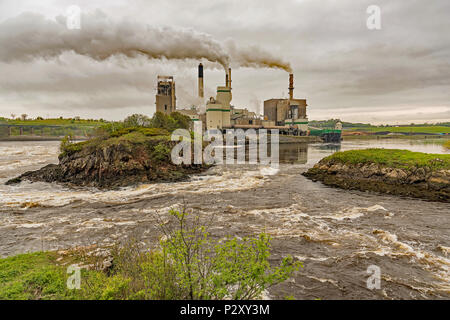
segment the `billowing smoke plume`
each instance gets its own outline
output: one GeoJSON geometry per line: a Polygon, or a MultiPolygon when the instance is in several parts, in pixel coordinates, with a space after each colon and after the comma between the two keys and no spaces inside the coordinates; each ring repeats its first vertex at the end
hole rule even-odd
{"type": "Polygon", "coordinates": [[[27,13],[6,21],[0,25],[0,59],[4,61],[33,59],[38,57],[49,58],[56,57],[67,51],[73,51],[81,55],[85,55],[97,60],[103,60],[115,55],[121,54],[130,57],[142,54],[152,59],[204,59],[221,64],[225,68],[229,63],[228,57],[220,44],[208,35],[190,30],[176,30],[168,27],[158,28],[127,21],[114,22],[98,11],[93,14],[82,15],[82,28],[78,30],[71,30],[66,27],[66,18],[59,16],[55,21],[47,20],[41,15],[27,13]]]}
{"type": "Polygon", "coordinates": [[[259,67],[276,68],[284,70],[290,73],[293,72],[289,62],[284,61],[265,50],[255,45],[251,46],[243,47],[239,47],[235,44],[233,40],[227,40],[225,45],[232,61],[239,66],[244,67],[253,67],[257,68],[259,67]]]}
{"type": "Polygon", "coordinates": [[[66,17],[58,16],[55,21],[45,19],[42,15],[27,13],[6,21],[0,24],[0,60],[6,62],[14,60],[24,61],[39,58],[55,58],[65,52],[72,51],[78,54],[88,56],[96,60],[104,60],[112,56],[123,55],[130,57],[144,55],[151,59],[174,59],[183,60],[187,59],[198,60],[204,59],[222,65],[225,69],[232,63],[237,66],[279,68],[290,72],[290,65],[278,59],[269,53],[256,46],[241,48],[229,40],[224,45],[208,35],[189,29],[160,28],[129,21],[116,22],[111,20],[100,11],[94,13],[81,15],[81,29],[73,30],[66,28],[66,17]]]}

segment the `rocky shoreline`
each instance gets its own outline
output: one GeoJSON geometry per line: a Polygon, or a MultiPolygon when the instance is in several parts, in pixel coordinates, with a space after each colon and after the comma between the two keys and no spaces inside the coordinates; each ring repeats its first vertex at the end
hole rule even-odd
{"type": "Polygon", "coordinates": [[[25,180],[33,182],[57,182],[71,186],[94,187],[102,189],[111,189],[146,183],[182,181],[188,179],[189,175],[205,171],[209,167],[202,165],[175,165],[170,160],[170,151],[175,143],[167,139],[158,139],[142,136],[138,142],[132,140],[122,139],[112,142],[107,140],[101,142],[89,141],[73,144],[69,152],[63,152],[59,157],[59,164],[50,164],[36,171],[29,171],[16,178],[9,180],[6,184],[16,184],[25,180]]]}
{"type": "Polygon", "coordinates": [[[424,199],[432,201],[450,202],[450,170],[445,168],[441,169],[437,169],[431,166],[413,166],[400,168],[396,167],[392,167],[382,164],[374,162],[363,162],[359,163],[343,162],[331,156],[322,160],[312,168],[307,171],[303,175],[314,181],[320,181],[328,186],[351,190],[369,191],[424,199]]]}

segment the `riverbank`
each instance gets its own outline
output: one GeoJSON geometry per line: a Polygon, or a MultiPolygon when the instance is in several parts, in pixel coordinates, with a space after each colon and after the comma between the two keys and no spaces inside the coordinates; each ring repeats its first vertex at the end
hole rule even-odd
{"type": "Polygon", "coordinates": [[[450,155],[434,154],[428,154],[404,150],[384,149],[366,149],[364,150],[353,150],[336,153],[323,159],[312,168],[303,174],[314,181],[321,181],[326,185],[345,189],[377,192],[425,199],[435,201],[450,202],[450,155]]]}

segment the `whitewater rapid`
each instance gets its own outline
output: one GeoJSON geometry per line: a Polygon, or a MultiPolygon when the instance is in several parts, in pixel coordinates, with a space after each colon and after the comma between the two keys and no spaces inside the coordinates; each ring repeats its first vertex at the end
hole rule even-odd
{"type": "Polygon", "coordinates": [[[274,262],[289,254],[302,262],[304,266],[292,280],[268,290],[269,298],[282,298],[292,296],[298,299],[374,299],[421,299],[450,298],[450,209],[449,204],[330,188],[306,179],[301,174],[321,158],[335,151],[366,147],[367,143],[375,147],[393,147],[428,152],[441,153],[445,152],[440,145],[413,143],[409,141],[396,140],[387,142],[345,142],[341,146],[320,144],[292,146],[280,150],[282,162],[278,170],[257,166],[218,166],[185,182],[142,185],[110,191],[91,189],[73,189],[57,184],[23,182],[15,186],[4,186],[3,182],[28,170],[33,170],[49,163],[57,163],[58,142],[0,143],[0,256],[6,256],[30,251],[63,249],[83,245],[108,245],[132,236],[141,238],[143,242],[155,245],[160,237],[155,216],[164,219],[170,209],[186,206],[210,223],[211,236],[220,238],[229,235],[243,237],[265,232],[272,237],[274,262]],[[369,290],[365,284],[368,277],[367,269],[372,264],[381,269],[381,289],[369,290]]]}

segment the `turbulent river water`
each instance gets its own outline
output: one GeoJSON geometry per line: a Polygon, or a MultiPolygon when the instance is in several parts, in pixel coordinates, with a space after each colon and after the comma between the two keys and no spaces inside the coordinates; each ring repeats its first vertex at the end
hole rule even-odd
{"type": "Polygon", "coordinates": [[[231,235],[242,237],[267,232],[272,238],[274,263],[289,253],[305,265],[292,279],[268,290],[269,298],[280,299],[290,296],[299,299],[450,299],[450,204],[331,188],[309,180],[300,175],[322,158],[336,151],[372,147],[396,148],[433,153],[446,153],[441,145],[417,140],[390,139],[386,140],[346,141],[339,145],[321,144],[298,144],[280,145],[280,170],[250,165],[217,166],[187,182],[144,185],[112,191],[103,191],[88,189],[71,189],[55,184],[25,182],[14,186],[4,186],[5,181],[26,171],[37,169],[49,163],[57,163],[58,142],[0,142],[0,257],[33,251],[62,249],[80,245],[107,245],[133,235],[155,244],[159,236],[155,215],[164,217],[170,208],[186,205],[206,218],[212,218],[211,234],[216,237],[231,235]],[[381,274],[381,289],[367,289],[368,269],[371,265],[379,266],[381,274]]]}

